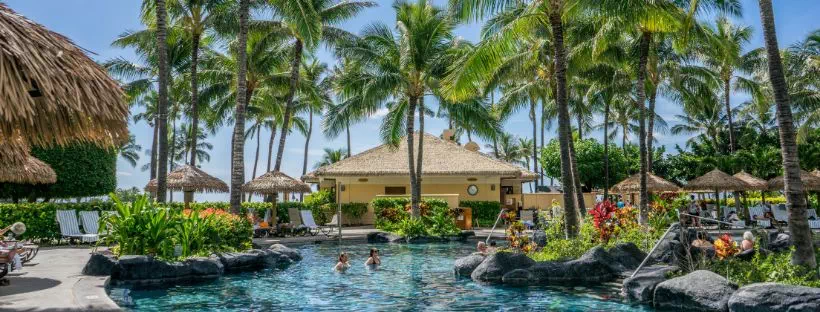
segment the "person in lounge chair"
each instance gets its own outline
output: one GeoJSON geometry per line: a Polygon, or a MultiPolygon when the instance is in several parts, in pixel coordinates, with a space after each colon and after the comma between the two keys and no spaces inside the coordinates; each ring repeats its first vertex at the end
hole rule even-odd
{"type": "Polygon", "coordinates": [[[727,222],[734,222],[741,221],[741,219],[740,219],[735,211],[731,211],[727,217],[727,222]]]}
{"type": "Polygon", "coordinates": [[[342,252],[339,256],[339,261],[334,268],[335,271],[343,273],[344,272],[350,267],[349,261],[348,257],[346,253],[342,252]]]}
{"type": "Polygon", "coordinates": [[[774,216],[772,212],[770,210],[766,210],[762,216],[758,215],[752,217],[756,220],[770,220],[768,228],[773,228],[773,224],[775,224],[774,216]]]}
{"type": "Polygon", "coordinates": [[[753,234],[749,231],[746,231],[743,235],[743,240],[741,244],[741,250],[743,251],[747,250],[755,248],[754,247],[754,242],[755,238],[753,234]]]}
{"type": "Polygon", "coordinates": [[[366,266],[372,268],[377,268],[381,263],[378,249],[374,248],[372,248],[371,247],[369,256],[365,263],[366,266]]]}

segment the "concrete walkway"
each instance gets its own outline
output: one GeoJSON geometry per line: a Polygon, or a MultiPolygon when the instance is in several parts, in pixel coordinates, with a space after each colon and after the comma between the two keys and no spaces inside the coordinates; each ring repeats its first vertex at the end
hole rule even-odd
{"type": "Polygon", "coordinates": [[[7,277],[11,284],[7,286],[0,286],[0,311],[95,311],[118,310],[120,309],[107,295],[104,288],[107,277],[86,276],[81,274],[82,269],[90,257],[90,247],[53,247],[51,248],[41,248],[39,254],[21,270],[10,273],[7,277]]]}

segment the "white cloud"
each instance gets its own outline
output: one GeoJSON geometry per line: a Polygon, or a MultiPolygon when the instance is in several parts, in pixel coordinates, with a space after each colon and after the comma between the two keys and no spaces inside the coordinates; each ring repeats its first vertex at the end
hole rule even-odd
{"type": "Polygon", "coordinates": [[[369,119],[376,119],[381,118],[387,115],[389,111],[389,109],[385,108],[379,108],[376,112],[369,117],[369,119]]]}
{"type": "Polygon", "coordinates": [[[133,174],[134,173],[123,171],[117,171],[116,174],[118,176],[132,176],[133,174]]]}

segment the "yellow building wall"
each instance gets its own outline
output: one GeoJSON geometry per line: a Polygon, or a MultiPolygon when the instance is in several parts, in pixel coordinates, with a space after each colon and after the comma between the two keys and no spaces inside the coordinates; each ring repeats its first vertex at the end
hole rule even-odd
{"type": "MultiPolygon", "coordinates": [[[[527,194],[521,194],[523,204],[523,208],[526,209],[534,208],[540,210],[550,209],[552,206],[552,201],[556,200],[562,208],[564,206],[563,195],[562,193],[529,193],[527,194]]],[[[586,208],[588,209],[592,208],[595,203],[595,193],[584,193],[584,200],[586,208]]]]}

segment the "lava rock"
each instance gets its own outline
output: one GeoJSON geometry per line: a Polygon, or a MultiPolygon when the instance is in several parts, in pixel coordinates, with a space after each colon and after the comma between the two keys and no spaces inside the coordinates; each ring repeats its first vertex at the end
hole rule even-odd
{"type": "Polygon", "coordinates": [[[601,246],[592,248],[578,259],[564,262],[538,262],[529,269],[532,275],[532,285],[591,285],[610,281],[615,279],[619,271],[616,270],[607,262],[612,260],[610,256],[601,246]]]}
{"type": "Polygon", "coordinates": [[[648,255],[642,251],[633,243],[620,243],[607,251],[611,259],[627,270],[635,270],[648,255]]]}
{"type": "Polygon", "coordinates": [[[544,231],[542,230],[537,230],[533,232],[532,237],[532,241],[535,242],[538,247],[543,247],[546,245],[547,241],[547,237],[544,231]]]}
{"type": "Polygon", "coordinates": [[[521,253],[507,252],[497,252],[489,255],[480,265],[475,268],[471,274],[472,279],[479,282],[494,283],[501,283],[504,275],[509,272],[516,269],[526,269],[533,265],[536,262],[530,258],[525,254],[521,253]]]}
{"type": "Polygon", "coordinates": [[[633,277],[624,278],[622,293],[627,300],[631,302],[642,303],[646,303],[648,304],[652,302],[655,288],[658,284],[667,280],[666,274],[678,270],[679,268],[675,266],[661,265],[654,265],[642,268],[640,272],[633,277]]]}
{"type": "Polygon", "coordinates": [[[405,241],[405,238],[391,233],[385,232],[372,232],[367,234],[367,243],[394,243],[401,242],[405,241]]]}
{"type": "Polygon", "coordinates": [[[532,279],[532,274],[529,270],[525,269],[515,269],[503,275],[502,279],[502,283],[506,285],[515,286],[529,286],[532,279]]]}
{"type": "Polygon", "coordinates": [[[737,312],[768,311],[784,311],[799,312],[820,311],[820,288],[797,286],[774,283],[759,283],[745,286],[736,291],[730,298],[728,303],[730,311],[737,312]]]}
{"type": "Polygon", "coordinates": [[[267,249],[279,253],[292,263],[297,262],[302,260],[301,254],[297,251],[284,245],[280,244],[274,244],[267,249]]]}
{"type": "Polygon", "coordinates": [[[653,300],[655,308],[674,310],[711,311],[728,311],[728,302],[733,293],[737,288],[737,286],[716,273],[705,270],[699,270],[683,276],[671,279],[658,284],[655,289],[653,300]]]}
{"type": "Polygon", "coordinates": [[[225,272],[234,272],[257,269],[265,265],[264,259],[264,255],[254,251],[238,253],[221,253],[216,255],[224,267],[225,272]]]}
{"type": "Polygon", "coordinates": [[[454,264],[454,272],[455,276],[469,277],[475,269],[477,267],[485,260],[486,256],[483,254],[477,252],[468,256],[457,259],[454,264]]]}
{"type": "Polygon", "coordinates": [[[92,253],[92,254],[82,271],[82,274],[86,275],[99,276],[110,276],[113,272],[116,266],[118,266],[118,262],[112,255],[108,255],[100,253],[92,253]]]}
{"type": "Polygon", "coordinates": [[[216,277],[221,276],[224,272],[224,267],[219,259],[215,257],[195,257],[189,258],[182,263],[190,267],[191,274],[202,277],[216,277]]]}

